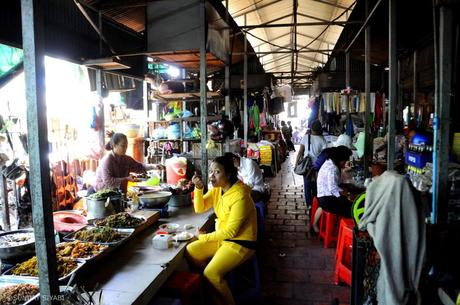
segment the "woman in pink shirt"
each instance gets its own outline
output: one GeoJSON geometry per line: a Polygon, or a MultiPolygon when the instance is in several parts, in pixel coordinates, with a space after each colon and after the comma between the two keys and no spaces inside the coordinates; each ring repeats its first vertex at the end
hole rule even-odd
{"type": "Polygon", "coordinates": [[[129,173],[144,173],[148,170],[153,169],[157,169],[161,167],[160,165],[148,164],[143,164],[126,155],[128,145],[128,141],[126,135],[119,133],[113,133],[111,140],[106,146],[106,149],[111,151],[102,158],[96,172],[96,182],[94,186],[95,191],[106,188],[115,189],[119,188],[124,193],[126,193],[128,181],[136,181],[129,173]]]}

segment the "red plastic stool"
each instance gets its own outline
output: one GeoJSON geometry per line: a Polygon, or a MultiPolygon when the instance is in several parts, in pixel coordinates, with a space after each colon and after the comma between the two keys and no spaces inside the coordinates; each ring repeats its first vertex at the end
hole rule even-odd
{"type": "Polygon", "coordinates": [[[317,209],[318,209],[319,205],[319,203],[317,197],[314,197],[312,201],[312,207],[310,213],[310,226],[313,226],[315,214],[317,209]]]}
{"type": "Polygon", "coordinates": [[[341,218],[339,228],[337,242],[337,247],[335,256],[336,262],[339,254],[338,248],[341,241],[342,235],[342,233],[345,227],[350,228],[351,230],[354,228],[355,224],[353,220],[354,219],[341,218]]]}
{"type": "Polygon", "coordinates": [[[334,246],[337,240],[338,229],[339,221],[339,216],[335,214],[330,213],[323,210],[320,221],[320,228],[319,237],[323,239],[325,248],[329,248],[334,246]]]}
{"type": "Polygon", "coordinates": [[[351,269],[352,261],[352,255],[353,233],[354,222],[350,219],[341,219],[340,223],[339,232],[339,236],[336,254],[335,284],[339,284],[341,281],[351,286],[351,279],[352,273],[351,269]]]}
{"type": "Polygon", "coordinates": [[[200,274],[185,272],[175,272],[168,280],[165,285],[166,291],[171,294],[176,296],[180,296],[183,305],[189,305],[193,303],[192,301],[195,296],[198,295],[201,297],[201,276],[200,274]]]}

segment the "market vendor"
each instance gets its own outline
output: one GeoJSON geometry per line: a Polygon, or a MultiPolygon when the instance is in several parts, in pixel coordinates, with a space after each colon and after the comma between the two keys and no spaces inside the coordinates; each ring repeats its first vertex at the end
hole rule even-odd
{"type": "Polygon", "coordinates": [[[145,173],[147,170],[163,168],[161,165],[149,164],[143,164],[126,155],[128,145],[128,141],[126,135],[119,133],[113,133],[110,142],[106,145],[106,149],[111,151],[101,159],[99,166],[96,171],[96,181],[94,187],[93,185],[95,191],[106,188],[120,188],[126,194],[128,181],[137,181],[130,173],[145,173]]]}
{"type": "Polygon", "coordinates": [[[252,189],[251,192],[251,196],[254,202],[263,201],[265,194],[264,187],[263,174],[258,165],[255,161],[248,158],[242,157],[236,154],[228,152],[229,153],[225,153],[225,156],[233,161],[234,166],[238,169],[238,178],[252,189]]]}
{"type": "MultiPolygon", "coordinates": [[[[403,123],[400,121],[396,121],[395,126],[395,135],[394,146],[395,158],[396,160],[400,159],[404,159],[404,155],[406,150],[406,138],[403,133],[403,123]]],[[[375,159],[386,159],[387,146],[388,142],[388,131],[384,138],[384,143],[375,149],[375,159]],[[383,151],[383,155],[378,154],[383,151]]]]}
{"type": "Polygon", "coordinates": [[[203,274],[214,289],[211,297],[216,297],[216,304],[223,304],[230,305],[235,304],[232,293],[224,276],[229,272],[248,259],[255,253],[257,234],[257,219],[255,205],[250,196],[250,188],[237,179],[237,170],[233,164],[232,159],[223,156],[215,158],[210,166],[209,179],[213,187],[203,196],[204,185],[201,177],[195,175],[191,181],[195,184],[194,197],[194,208],[196,213],[202,213],[213,208],[216,215],[216,231],[209,233],[202,233],[198,235],[198,239],[187,246],[186,256],[189,261],[194,267],[205,267],[203,274]]]}

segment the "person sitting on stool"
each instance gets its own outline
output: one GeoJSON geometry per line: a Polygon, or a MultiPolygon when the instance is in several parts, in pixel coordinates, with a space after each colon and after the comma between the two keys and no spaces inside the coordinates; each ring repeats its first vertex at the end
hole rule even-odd
{"type": "Polygon", "coordinates": [[[234,166],[238,169],[238,178],[252,189],[251,196],[254,202],[264,201],[265,196],[264,187],[263,174],[258,165],[255,161],[248,158],[238,156],[238,155],[233,153],[227,152],[224,156],[234,161],[233,162],[234,166]]]}

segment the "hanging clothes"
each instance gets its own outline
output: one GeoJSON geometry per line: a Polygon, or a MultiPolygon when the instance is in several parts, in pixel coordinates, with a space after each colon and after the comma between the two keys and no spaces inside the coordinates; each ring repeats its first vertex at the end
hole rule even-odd
{"type": "Polygon", "coordinates": [[[254,104],[250,109],[249,113],[250,115],[250,128],[254,130],[254,134],[257,135],[258,135],[261,129],[260,126],[260,113],[259,108],[257,104],[254,104]]]}

